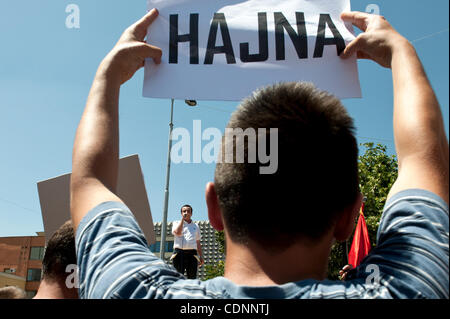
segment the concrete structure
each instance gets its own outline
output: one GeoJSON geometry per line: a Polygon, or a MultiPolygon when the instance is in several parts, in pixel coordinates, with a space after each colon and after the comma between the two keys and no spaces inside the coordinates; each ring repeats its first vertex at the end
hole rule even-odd
{"type": "Polygon", "coordinates": [[[15,286],[24,290],[25,290],[26,283],[26,279],[27,278],[18,276],[8,273],[0,272],[0,288],[5,287],[11,286],[15,286]]]}
{"type": "MultiPolygon", "coordinates": [[[[204,279],[205,275],[205,265],[217,263],[220,260],[224,260],[224,255],[219,253],[219,245],[215,239],[215,232],[211,225],[210,225],[209,221],[195,221],[198,225],[200,229],[201,233],[201,242],[203,254],[206,264],[198,269],[198,279],[204,279]]],[[[173,247],[174,237],[172,233],[172,222],[169,222],[167,227],[166,240],[166,249],[165,256],[166,261],[168,261],[173,252],[173,247]]],[[[159,249],[161,237],[161,223],[155,223],[156,244],[151,246],[151,250],[156,253],[159,253],[159,249]]]]}
{"type": "Polygon", "coordinates": [[[42,260],[44,255],[45,243],[45,235],[41,232],[35,236],[13,237],[4,237],[0,238],[0,272],[14,276],[14,277],[3,275],[0,281],[0,287],[12,285],[16,285],[25,290],[29,298],[35,295],[38,289],[41,278],[42,268],[42,260]],[[20,278],[25,279],[25,283],[23,286],[23,280],[19,279],[20,278]],[[9,284],[13,281],[18,284],[9,284]]]}

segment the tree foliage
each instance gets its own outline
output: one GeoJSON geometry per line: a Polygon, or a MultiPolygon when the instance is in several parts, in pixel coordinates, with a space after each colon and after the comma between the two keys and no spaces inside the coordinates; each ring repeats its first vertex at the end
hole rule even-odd
{"type": "MultiPolygon", "coordinates": [[[[220,260],[217,262],[218,263],[205,265],[205,270],[206,276],[205,274],[204,280],[212,279],[213,278],[224,275],[224,269],[225,265],[224,260],[220,260]]],[[[215,239],[216,241],[219,245],[219,253],[224,255],[225,253],[225,239],[224,232],[222,231],[215,231],[215,239]]]]}
{"type": "MultiPolygon", "coordinates": [[[[397,178],[398,174],[398,164],[395,156],[388,156],[386,152],[387,148],[383,144],[365,143],[361,146],[365,147],[365,152],[358,160],[358,164],[360,183],[360,190],[365,198],[365,204],[364,213],[372,247],[376,245],[376,236],[380,220],[385,202],[390,189],[397,178]]],[[[328,279],[335,280],[339,278],[339,271],[343,266],[347,264],[347,253],[350,249],[353,237],[353,235],[347,242],[335,243],[332,248],[329,259],[328,270],[328,279]]],[[[213,265],[206,265],[206,279],[210,279],[224,274],[224,261],[220,261],[213,265]]],[[[215,231],[215,239],[219,244],[221,253],[225,254],[225,242],[224,233],[215,231]]],[[[355,227],[357,221],[355,219],[355,227]]]]}
{"type": "MultiPolygon", "coordinates": [[[[398,176],[398,163],[395,155],[388,156],[386,152],[387,150],[386,146],[381,144],[368,143],[360,144],[365,147],[365,153],[359,157],[358,166],[360,182],[360,190],[365,198],[364,210],[364,214],[372,247],[376,246],[376,236],[380,220],[388,193],[398,176]]],[[[347,262],[347,250],[350,251],[353,236],[350,237],[347,243],[336,243],[333,247],[330,255],[328,269],[328,279],[338,279],[338,272],[347,262]]]]}

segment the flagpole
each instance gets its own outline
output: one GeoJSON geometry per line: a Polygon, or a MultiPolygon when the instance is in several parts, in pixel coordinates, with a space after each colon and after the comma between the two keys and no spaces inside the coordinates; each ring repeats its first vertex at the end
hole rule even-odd
{"type": "Polygon", "coordinates": [[[348,264],[348,240],[345,241],[346,255],[347,263],[345,264],[348,264]]]}

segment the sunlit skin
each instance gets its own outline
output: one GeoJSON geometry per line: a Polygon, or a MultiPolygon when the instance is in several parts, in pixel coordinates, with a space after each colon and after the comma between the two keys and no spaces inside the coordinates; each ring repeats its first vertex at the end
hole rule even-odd
{"type": "Polygon", "coordinates": [[[190,223],[192,222],[191,218],[192,216],[192,209],[189,207],[183,207],[181,212],[182,218],[182,219],[188,223],[190,223]]]}

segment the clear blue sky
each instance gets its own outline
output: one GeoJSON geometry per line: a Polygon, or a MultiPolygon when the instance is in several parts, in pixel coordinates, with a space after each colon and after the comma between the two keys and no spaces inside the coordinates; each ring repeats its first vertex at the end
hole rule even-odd
{"type": "MultiPolygon", "coordinates": [[[[73,0],[69,1],[54,0],[32,1],[0,1],[0,152],[0,236],[15,236],[34,235],[36,231],[44,231],[36,183],[71,171],[71,158],[74,136],[96,68],[103,57],[113,46],[124,29],[146,13],[146,1],[73,0]],[[81,11],[81,29],[67,29],[65,7],[71,3],[77,4],[81,11]]],[[[162,221],[170,108],[170,100],[142,98],[143,70],[121,89],[120,106],[120,156],[139,154],[154,221],[162,221]]],[[[444,116],[446,132],[448,137],[449,93],[449,0],[422,1],[414,0],[395,0],[371,1],[353,0],[352,9],[364,11],[369,4],[375,3],[396,29],[414,43],[438,97],[444,116]]],[[[369,61],[359,61],[359,69],[363,99],[343,101],[356,123],[359,142],[373,141],[386,144],[390,154],[394,154],[392,123],[392,82],[390,72],[369,61]]],[[[207,220],[207,215],[204,194],[205,184],[213,179],[214,164],[172,164],[168,221],[179,219],[179,206],[189,202],[194,208],[194,220],[207,220]]],[[[200,118],[203,127],[215,127],[223,129],[237,103],[200,101],[197,108],[186,107],[183,101],[175,101],[174,125],[192,130],[192,121],[200,118]]]]}

